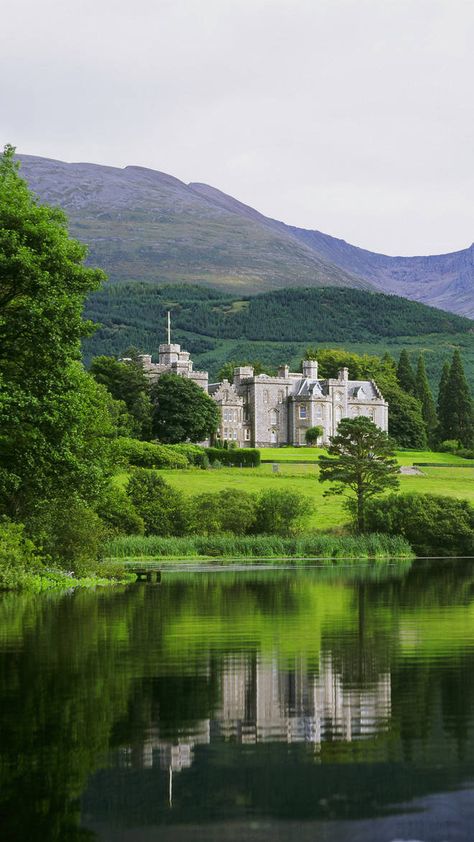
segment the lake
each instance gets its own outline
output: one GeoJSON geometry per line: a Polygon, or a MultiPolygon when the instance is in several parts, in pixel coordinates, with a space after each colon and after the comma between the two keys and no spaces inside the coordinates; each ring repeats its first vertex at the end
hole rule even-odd
{"type": "Polygon", "coordinates": [[[56,595],[0,595],[0,837],[3,842],[93,842],[169,842],[247,840],[251,842],[391,842],[396,839],[441,842],[472,840],[474,823],[474,561],[458,559],[368,568],[276,570],[182,574],[164,573],[161,583],[56,595]]]}

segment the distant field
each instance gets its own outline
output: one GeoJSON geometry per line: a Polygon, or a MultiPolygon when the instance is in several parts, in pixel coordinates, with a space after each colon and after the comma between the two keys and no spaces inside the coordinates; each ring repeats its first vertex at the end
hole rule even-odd
{"type": "MultiPolygon", "coordinates": [[[[262,448],[260,451],[262,460],[281,463],[288,462],[317,462],[320,455],[326,453],[325,449],[309,447],[282,447],[280,448],[262,448]]],[[[411,465],[415,463],[427,462],[434,463],[465,466],[471,464],[474,468],[474,460],[470,462],[460,457],[457,457],[447,453],[440,453],[429,451],[398,450],[396,453],[400,465],[411,465]]]]}

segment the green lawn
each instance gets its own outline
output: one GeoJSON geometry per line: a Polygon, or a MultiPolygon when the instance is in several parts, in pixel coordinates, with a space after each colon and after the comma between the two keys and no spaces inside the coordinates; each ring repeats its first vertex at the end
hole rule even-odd
{"type": "MultiPolygon", "coordinates": [[[[272,463],[265,463],[257,468],[245,468],[225,467],[203,471],[197,468],[182,470],[161,470],[160,473],[168,483],[188,495],[218,491],[224,488],[238,488],[255,494],[270,488],[289,489],[308,496],[314,501],[315,510],[308,524],[311,528],[326,529],[345,525],[348,520],[341,497],[322,497],[329,485],[318,482],[319,470],[315,463],[321,450],[314,448],[279,448],[262,450],[262,455],[271,454],[271,460],[279,461],[278,472],[274,473],[272,463]],[[295,456],[299,457],[300,464],[291,464],[295,456]],[[312,459],[312,464],[308,459],[308,454],[312,459]]],[[[400,475],[400,491],[405,492],[431,493],[468,499],[474,503],[474,462],[445,454],[426,451],[398,451],[397,456],[401,465],[410,465],[417,462],[438,462],[440,467],[421,468],[421,476],[400,475]]],[[[115,477],[116,484],[124,487],[129,476],[125,471],[115,477]]]]}

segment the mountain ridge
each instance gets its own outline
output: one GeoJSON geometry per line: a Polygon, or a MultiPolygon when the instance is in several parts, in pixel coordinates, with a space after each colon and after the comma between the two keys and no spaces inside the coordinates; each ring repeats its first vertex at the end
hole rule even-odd
{"type": "Polygon", "coordinates": [[[319,231],[292,226],[267,216],[212,186],[198,182],[185,183],[174,176],[150,168],[133,165],[120,168],[99,164],[71,163],[35,156],[19,155],[21,173],[41,200],[61,206],[69,216],[71,233],[89,245],[91,262],[104,268],[114,283],[134,280],[155,283],[200,283],[233,293],[256,294],[274,289],[307,286],[336,286],[369,289],[401,296],[462,315],[474,316],[474,245],[452,253],[408,257],[384,255],[364,249],[319,231]]]}

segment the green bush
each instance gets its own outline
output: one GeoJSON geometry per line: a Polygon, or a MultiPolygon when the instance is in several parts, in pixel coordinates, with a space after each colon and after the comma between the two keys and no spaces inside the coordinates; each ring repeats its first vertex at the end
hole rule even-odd
{"type": "Polygon", "coordinates": [[[177,444],[168,446],[170,450],[182,455],[186,458],[189,464],[198,467],[205,468],[209,467],[209,461],[206,450],[198,445],[190,444],[177,444]]]}
{"type": "Polygon", "coordinates": [[[110,531],[116,534],[135,534],[140,535],[144,534],[145,528],[143,519],[137,512],[129,496],[122,489],[112,486],[103,493],[97,507],[97,512],[102,521],[106,524],[110,531]]]}
{"type": "Polygon", "coordinates": [[[205,450],[212,466],[215,461],[219,461],[223,465],[227,465],[245,467],[258,467],[260,464],[260,451],[256,449],[244,448],[230,449],[210,447],[205,450]]]}
{"type": "Polygon", "coordinates": [[[409,493],[389,496],[368,501],[366,511],[367,530],[403,536],[408,540],[417,554],[422,556],[439,555],[461,556],[474,554],[474,507],[467,501],[440,495],[409,493]]]}
{"type": "Polygon", "coordinates": [[[217,533],[231,533],[241,535],[249,533],[254,525],[256,514],[256,499],[254,495],[239,489],[226,488],[216,493],[206,493],[195,496],[192,500],[195,527],[194,531],[201,534],[211,535],[217,533]]]}
{"type": "Polygon", "coordinates": [[[265,534],[287,536],[294,534],[305,518],[313,509],[313,505],[310,499],[296,492],[284,490],[270,490],[263,493],[258,497],[255,522],[253,531],[258,534],[265,534]]]}
{"type": "Polygon", "coordinates": [[[28,521],[27,528],[29,534],[34,536],[35,541],[45,555],[55,565],[64,570],[71,571],[79,575],[89,574],[93,569],[100,555],[102,545],[107,535],[107,529],[97,513],[80,498],[70,495],[67,499],[59,499],[48,501],[39,506],[34,516],[28,521]]]}
{"type": "Polygon", "coordinates": [[[191,522],[191,513],[190,506],[183,494],[166,483],[156,471],[146,469],[136,468],[132,474],[127,486],[127,493],[135,509],[145,524],[145,531],[147,535],[160,535],[164,536],[183,535],[189,530],[191,522]]]}
{"type": "Polygon", "coordinates": [[[43,567],[42,561],[35,546],[32,541],[25,537],[23,524],[14,523],[3,517],[0,521],[0,589],[15,589],[28,587],[34,577],[43,567]]]}
{"type": "Polygon", "coordinates": [[[116,439],[113,444],[116,457],[133,466],[145,468],[186,468],[189,463],[187,456],[172,446],[155,443],[141,441],[134,439],[121,437],[116,439]]]}

